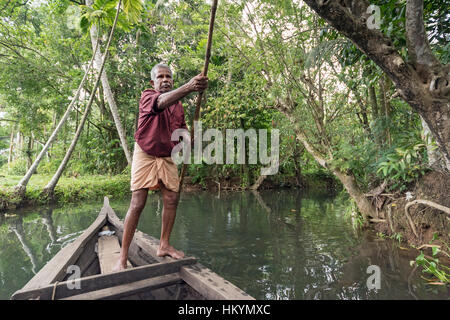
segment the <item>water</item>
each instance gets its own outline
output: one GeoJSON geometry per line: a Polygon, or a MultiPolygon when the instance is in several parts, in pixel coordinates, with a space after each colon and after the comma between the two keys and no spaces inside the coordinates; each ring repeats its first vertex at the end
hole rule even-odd
{"type": "MultiPolygon", "coordinates": [[[[355,231],[345,213],[348,202],[341,198],[309,196],[296,191],[267,191],[256,194],[250,192],[213,194],[206,192],[182,195],[171,239],[172,244],[186,253],[197,257],[200,262],[239,287],[257,299],[444,299],[450,298],[447,287],[427,285],[421,273],[410,266],[409,261],[417,257],[417,252],[403,248],[393,240],[381,240],[369,233],[355,231]],[[380,266],[380,289],[368,290],[367,280],[372,274],[366,271],[370,265],[380,266]]],[[[12,293],[19,289],[63,247],[72,241],[94,221],[102,205],[100,201],[95,203],[61,208],[39,208],[11,216],[0,216],[0,299],[8,299],[12,293]]],[[[160,235],[162,203],[158,195],[150,195],[138,226],[142,231],[156,237],[160,235]]],[[[123,218],[129,205],[129,199],[111,200],[111,205],[119,217],[123,218]]]]}

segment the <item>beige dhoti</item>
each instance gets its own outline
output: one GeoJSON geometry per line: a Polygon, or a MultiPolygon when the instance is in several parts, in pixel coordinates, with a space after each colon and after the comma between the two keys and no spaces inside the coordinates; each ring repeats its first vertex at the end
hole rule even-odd
{"type": "Polygon", "coordinates": [[[139,189],[146,188],[153,190],[159,189],[160,187],[159,181],[161,181],[167,189],[175,192],[179,192],[179,185],[180,181],[178,174],[177,166],[170,157],[161,157],[151,156],[141,149],[137,143],[135,143],[131,171],[131,192],[139,189]]]}

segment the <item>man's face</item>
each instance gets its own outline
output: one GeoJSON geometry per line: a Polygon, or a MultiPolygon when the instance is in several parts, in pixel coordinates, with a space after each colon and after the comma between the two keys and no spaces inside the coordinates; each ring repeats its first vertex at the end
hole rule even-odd
{"type": "Polygon", "coordinates": [[[151,80],[150,82],[156,91],[163,93],[171,91],[173,87],[173,81],[170,70],[166,69],[168,68],[161,67],[156,70],[156,75],[155,80],[151,80]]]}

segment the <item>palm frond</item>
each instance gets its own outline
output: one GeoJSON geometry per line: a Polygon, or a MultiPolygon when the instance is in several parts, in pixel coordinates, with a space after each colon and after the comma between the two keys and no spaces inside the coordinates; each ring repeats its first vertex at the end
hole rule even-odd
{"type": "Polygon", "coordinates": [[[340,38],[336,39],[322,42],[314,48],[307,54],[307,58],[305,64],[307,68],[310,68],[318,65],[323,61],[329,61],[331,57],[336,55],[341,52],[344,47],[348,45],[350,41],[346,38],[340,38]]]}

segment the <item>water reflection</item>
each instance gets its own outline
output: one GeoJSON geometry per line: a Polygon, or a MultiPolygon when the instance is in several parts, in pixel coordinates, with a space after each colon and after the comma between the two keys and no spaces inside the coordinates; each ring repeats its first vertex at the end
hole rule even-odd
{"type": "Polygon", "coordinates": [[[0,299],[8,299],[12,293],[22,287],[63,247],[76,239],[94,220],[102,205],[96,204],[74,209],[68,208],[55,209],[50,207],[40,208],[36,210],[19,211],[12,214],[11,212],[1,216],[2,222],[0,226],[0,299]]]}
{"type": "Polygon", "coordinates": [[[26,241],[26,236],[24,232],[22,223],[23,223],[22,217],[19,216],[12,220],[9,224],[9,230],[11,230],[14,232],[18,239],[24,252],[25,252],[28,257],[30,261],[32,266],[31,270],[33,274],[36,274],[36,258],[27,240],[26,241]]]}
{"type": "MultiPolygon", "coordinates": [[[[419,271],[410,267],[409,263],[417,254],[409,250],[402,250],[395,242],[376,239],[371,234],[358,232],[351,228],[351,223],[344,215],[347,203],[346,199],[309,196],[290,191],[268,191],[262,192],[182,194],[171,242],[189,255],[197,256],[202,263],[258,299],[432,299],[449,297],[446,288],[428,287],[420,276],[419,271]],[[369,265],[378,265],[381,269],[381,290],[367,290],[366,281],[369,276],[366,271],[369,265]]],[[[49,260],[64,246],[71,242],[94,221],[101,207],[101,202],[77,207],[47,208],[19,214],[15,217],[0,217],[4,220],[0,227],[0,299],[7,299],[16,290],[20,288],[49,260]]],[[[138,226],[140,230],[156,237],[160,235],[162,203],[159,194],[150,195],[138,226]]],[[[111,204],[122,219],[128,209],[129,199],[116,201],[112,199],[111,204]]]]}

